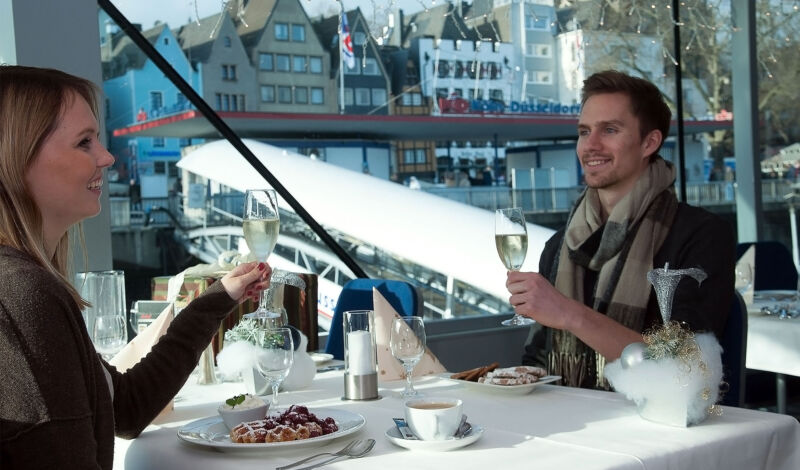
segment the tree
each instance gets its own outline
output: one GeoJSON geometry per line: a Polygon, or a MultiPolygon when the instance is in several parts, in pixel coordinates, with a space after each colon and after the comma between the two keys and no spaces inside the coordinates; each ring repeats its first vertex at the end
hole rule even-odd
{"type": "MultiPolygon", "coordinates": [[[[800,51],[797,37],[800,30],[800,13],[797,1],[757,0],[757,49],[759,65],[759,109],[765,128],[761,137],[764,144],[787,145],[800,139],[800,131],[796,123],[800,120],[800,110],[791,103],[797,99],[800,51]]],[[[703,102],[704,115],[697,115],[697,107],[684,106],[684,118],[704,118],[732,108],[731,69],[731,38],[738,31],[732,24],[730,0],[681,0],[680,5],[681,65],[685,94],[687,89],[703,102]]],[[[600,58],[587,65],[587,74],[619,63],[629,70],[637,70],[644,77],[654,79],[663,77],[649,77],[647,71],[637,67],[637,48],[642,46],[636,35],[648,35],[659,39],[664,64],[665,83],[674,83],[676,59],[673,44],[673,14],[671,1],[615,0],[590,1],[582,0],[565,0],[560,3],[572,14],[559,14],[560,18],[572,17],[583,30],[590,31],[603,31],[616,34],[616,40],[621,44],[615,57],[600,58]]],[[[719,158],[732,154],[731,132],[721,131],[711,136],[712,153],[719,158]]],[[[675,103],[675,91],[665,89],[665,95],[674,109],[675,103]]]]}

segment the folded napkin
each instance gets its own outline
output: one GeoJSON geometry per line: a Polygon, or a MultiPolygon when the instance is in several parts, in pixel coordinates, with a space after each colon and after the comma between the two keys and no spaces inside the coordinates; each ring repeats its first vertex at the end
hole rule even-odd
{"type": "MultiPolygon", "coordinates": [[[[392,356],[390,346],[390,338],[391,326],[394,319],[400,316],[378,290],[373,287],[373,305],[376,333],[377,353],[379,380],[384,381],[400,380],[405,378],[405,372],[401,362],[392,356]]],[[[440,373],[447,371],[431,351],[426,349],[425,353],[411,375],[415,377],[440,373]]]]}
{"type": "Polygon", "coordinates": [[[739,259],[736,264],[735,269],[735,288],[741,293],[745,303],[749,305],[753,303],[753,299],[755,280],[755,245],[751,245],[739,259]]]}

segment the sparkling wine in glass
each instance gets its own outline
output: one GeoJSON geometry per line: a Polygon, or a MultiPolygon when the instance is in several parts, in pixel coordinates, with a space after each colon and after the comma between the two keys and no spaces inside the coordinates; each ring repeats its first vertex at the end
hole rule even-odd
{"type": "Polygon", "coordinates": [[[424,323],[422,317],[411,316],[407,317],[395,318],[392,323],[390,335],[390,348],[393,356],[401,362],[405,370],[406,380],[406,384],[405,388],[401,394],[403,398],[418,396],[419,392],[414,389],[412,383],[412,374],[413,370],[424,354],[426,341],[426,336],[424,323]]]}
{"type": "Polygon", "coordinates": [[[127,328],[125,320],[122,315],[101,315],[95,316],[92,331],[92,339],[96,350],[107,362],[123,348],[127,341],[127,328]]]}
{"type": "MultiPolygon", "coordinates": [[[[278,238],[280,223],[277,198],[275,191],[271,189],[262,189],[258,190],[247,190],[243,223],[243,234],[248,247],[258,262],[265,262],[273,250],[278,238]]],[[[263,316],[278,315],[278,313],[269,312],[266,302],[266,289],[261,294],[258,310],[256,312],[263,316]]]]}
{"type": "MultiPolygon", "coordinates": [[[[528,245],[528,239],[525,219],[521,208],[509,208],[507,209],[497,209],[495,216],[495,239],[497,252],[505,267],[511,271],[519,271],[526,257],[528,245]]],[[[532,324],[535,320],[516,314],[512,318],[501,322],[506,326],[519,326],[532,324]]]]}
{"type": "Polygon", "coordinates": [[[278,390],[281,384],[286,377],[293,362],[293,344],[291,330],[287,328],[265,328],[259,330],[256,339],[255,358],[256,368],[272,389],[272,407],[278,406],[278,390]]]}

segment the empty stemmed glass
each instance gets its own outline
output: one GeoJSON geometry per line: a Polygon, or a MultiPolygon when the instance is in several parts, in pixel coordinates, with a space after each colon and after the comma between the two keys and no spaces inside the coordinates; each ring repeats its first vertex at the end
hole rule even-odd
{"type": "Polygon", "coordinates": [[[293,353],[294,347],[290,328],[262,328],[257,333],[255,355],[256,368],[270,386],[272,390],[272,406],[278,406],[278,390],[281,384],[286,377],[293,362],[293,353]]]}
{"type": "Polygon", "coordinates": [[[406,387],[400,395],[405,398],[419,395],[419,392],[414,389],[412,383],[412,373],[414,368],[423,356],[425,350],[426,338],[424,323],[422,317],[411,316],[407,317],[395,318],[392,323],[390,337],[390,348],[393,356],[401,362],[405,370],[406,380],[406,387]]]}
{"type": "Polygon", "coordinates": [[[120,315],[99,315],[94,317],[94,323],[92,329],[92,338],[96,351],[102,356],[104,360],[108,361],[122,349],[127,341],[127,327],[124,317],[120,315]]]}
{"type": "MultiPolygon", "coordinates": [[[[495,220],[495,239],[497,252],[501,260],[507,269],[511,271],[519,271],[526,257],[528,244],[528,239],[525,219],[521,208],[496,209],[495,220]]],[[[506,326],[521,326],[533,324],[534,320],[515,313],[513,318],[500,322],[506,326]]]]}
{"type": "Polygon", "coordinates": [[[743,263],[735,266],[735,287],[740,294],[743,295],[752,287],[753,281],[753,269],[751,264],[747,263],[743,263]]]}
{"type": "MultiPolygon", "coordinates": [[[[259,262],[265,262],[273,250],[278,238],[280,223],[277,196],[274,190],[270,189],[259,189],[246,191],[245,208],[243,222],[243,232],[246,243],[251,252],[259,262]]],[[[261,316],[277,316],[277,312],[270,312],[266,303],[266,289],[261,294],[259,306],[256,312],[261,316]]]]}

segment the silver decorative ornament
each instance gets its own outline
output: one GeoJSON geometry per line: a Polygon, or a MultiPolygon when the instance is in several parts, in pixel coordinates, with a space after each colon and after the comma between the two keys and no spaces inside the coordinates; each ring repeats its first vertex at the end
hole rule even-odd
{"type": "Polygon", "coordinates": [[[683,276],[689,276],[696,280],[699,284],[706,279],[707,275],[702,269],[694,268],[670,270],[667,262],[664,267],[651,270],[647,274],[648,281],[653,285],[662,317],[663,323],[666,324],[670,321],[673,295],[678,283],[683,276]]]}
{"type": "Polygon", "coordinates": [[[628,369],[636,366],[646,360],[646,356],[647,346],[641,342],[634,342],[625,347],[621,354],[620,361],[623,369],[628,369]]]}

